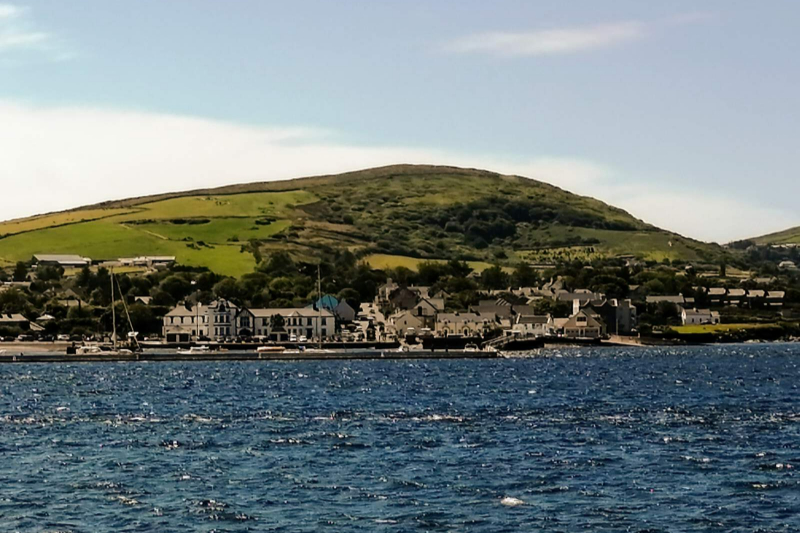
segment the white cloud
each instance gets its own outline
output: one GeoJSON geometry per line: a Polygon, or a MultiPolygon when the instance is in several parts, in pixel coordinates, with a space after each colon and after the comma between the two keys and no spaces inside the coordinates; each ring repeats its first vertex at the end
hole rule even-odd
{"type": "Polygon", "coordinates": [[[546,29],[527,32],[494,32],[480,33],[464,37],[448,43],[444,48],[448,51],[458,53],[485,53],[502,56],[534,56],[572,53],[607,47],[640,39],[646,34],[646,24],[636,21],[629,21],[617,23],[579,27],[546,29]]]}
{"type": "Polygon", "coordinates": [[[0,20],[13,18],[18,16],[21,14],[22,10],[16,6],[9,4],[0,4],[0,20]]]}
{"type": "Polygon", "coordinates": [[[718,192],[655,190],[646,185],[635,185],[611,167],[578,159],[543,157],[519,160],[463,153],[389,146],[381,147],[349,145],[336,142],[329,132],[312,128],[253,127],[203,119],[162,114],[75,107],[37,107],[0,101],[0,214],[0,219],[10,219],[126,197],[255,181],[267,181],[348,171],[399,163],[440,164],[481,168],[538,179],[615,204],[650,222],[691,236],[722,241],[750,236],[790,225],[792,216],[772,212],[755,205],[723,199],[718,192]]]}
{"type": "Polygon", "coordinates": [[[552,55],[584,52],[636,41],[670,27],[688,25],[715,19],[715,14],[707,12],[690,12],[680,14],[654,22],[646,22],[633,20],[593,25],[537,29],[525,32],[498,31],[478,33],[459,38],[445,44],[445,51],[456,53],[479,53],[505,57],[519,57],[552,55]]]}
{"type": "Polygon", "coordinates": [[[51,34],[37,29],[29,17],[29,10],[10,4],[0,4],[0,55],[4,55],[28,53],[37,53],[50,59],[61,60],[73,55],[61,41],[51,34]]]}

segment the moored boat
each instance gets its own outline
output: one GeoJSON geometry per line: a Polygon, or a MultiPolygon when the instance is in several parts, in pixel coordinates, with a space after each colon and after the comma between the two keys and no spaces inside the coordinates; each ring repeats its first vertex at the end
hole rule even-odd
{"type": "Polygon", "coordinates": [[[188,349],[179,348],[178,351],[179,354],[203,354],[208,353],[212,350],[208,346],[204,345],[200,346],[193,346],[188,349]]]}
{"type": "Polygon", "coordinates": [[[286,350],[286,348],[279,346],[261,346],[257,348],[256,352],[259,354],[284,353],[286,350]]]}

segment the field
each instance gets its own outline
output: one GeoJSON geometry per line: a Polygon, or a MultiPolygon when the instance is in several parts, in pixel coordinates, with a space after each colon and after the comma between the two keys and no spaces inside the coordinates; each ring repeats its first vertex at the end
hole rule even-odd
{"type": "Polygon", "coordinates": [[[697,325],[672,327],[672,329],[681,334],[698,334],[713,333],[713,334],[756,329],[774,328],[776,324],[761,324],[746,323],[742,324],[719,324],[713,325],[709,324],[705,325],[697,325]]]}
{"type": "Polygon", "coordinates": [[[546,263],[558,260],[572,260],[577,259],[588,261],[598,258],[622,255],[634,255],[645,260],[661,262],[665,259],[673,260],[696,261],[705,259],[706,247],[681,236],[664,232],[642,231],[617,231],[589,228],[566,227],[554,225],[544,228],[529,229],[526,234],[527,241],[535,247],[520,254],[529,261],[546,263]],[[548,246],[548,243],[569,242],[582,239],[586,244],[567,246],[548,246]],[[545,245],[540,249],[536,245],[545,245]]]}
{"type": "Polygon", "coordinates": [[[46,228],[71,224],[78,222],[95,220],[131,212],[127,209],[118,208],[116,209],[92,209],[59,213],[9,221],[5,222],[0,222],[0,237],[10,235],[46,228]]]}
{"type": "MultiPolygon", "coordinates": [[[[418,265],[423,262],[430,261],[432,262],[443,263],[447,261],[443,260],[439,260],[421,259],[404,256],[381,254],[373,254],[368,256],[364,260],[373,268],[378,269],[382,269],[404,267],[413,270],[417,270],[418,265]]],[[[468,261],[467,263],[475,272],[480,272],[492,266],[490,263],[482,262],[468,261]]]]}
{"type": "Polygon", "coordinates": [[[221,274],[239,276],[253,270],[256,261],[251,253],[241,251],[242,244],[251,239],[268,239],[291,225],[290,220],[278,218],[288,215],[297,204],[316,200],[313,195],[303,191],[223,196],[205,196],[178,198],[139,205],[132,209],[88,210],[91,220],[78,214],[53,215],[30,220],[27,226],[21,226],[22,221],[3,224],[0,228],[29,228],[26,232],[8,236],[0,240],[0,260],[7,264],[27,260],[37,253],[78,254],[97,260],[106,260],[143,255],[161,255],[176,256],[179,263],[191,266],[205,266],[221,274]],[[29,224],[43,224],[49,220],[52,226],[34,231],[29,224]]]}

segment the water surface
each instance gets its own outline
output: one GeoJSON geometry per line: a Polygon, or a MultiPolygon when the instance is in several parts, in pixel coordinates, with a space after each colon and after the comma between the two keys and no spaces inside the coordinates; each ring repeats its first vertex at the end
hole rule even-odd
{"type": "Polygon", "coordinates": [[[800,532],[800,347],[787,345],[672,349],[582,349],[541,352],[548,356],[515,360],[141,363],[53,365],[5,365],[0,368],[0,531],[41,532],[213,531],[340,532],[472,531],[477,532],[556,531],[741,531],[800,532]]]}

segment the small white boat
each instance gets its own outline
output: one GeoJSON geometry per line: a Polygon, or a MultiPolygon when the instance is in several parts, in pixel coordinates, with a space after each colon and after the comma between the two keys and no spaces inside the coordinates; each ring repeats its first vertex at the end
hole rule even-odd
{"type": "Polygon", "coordinates": [[[133,351],[126,349],[111,349],[96,345],[87,345],[79,347],[75,350],[76,355],[101,355],[105,356],[126,355],[132,355],[133,351]]]}
{"type": "Polygon", "coordinates": [[[281,346],[261,346],[257,348],[256,352],[259,354],[284,353],[286,350],[286,348],[281,346]]]}
{"type": "Polygon", "coordinates": [[[464,352],[479,352],[481,351],[479,347],[475,344],[473,343],[472,343],[465,345],[464,352]]]}
{"type": "Polygon", "coordinates": [[[205,345],[201,346],[193,346],[188,349],[178,349],[178,353],[183,354],[199,354],[208,353],[212,350],[208,346],[205,345]]]}

